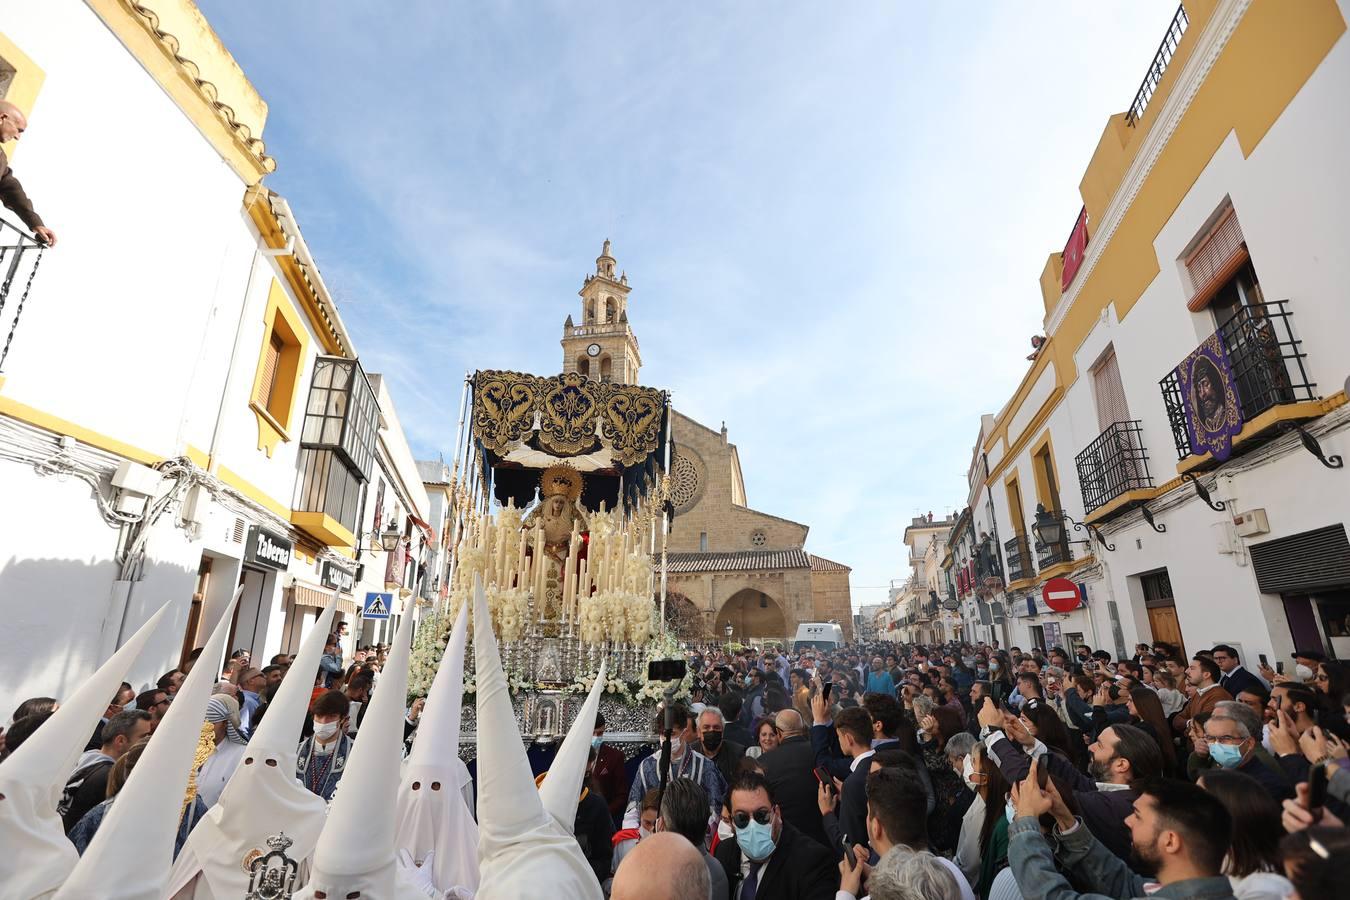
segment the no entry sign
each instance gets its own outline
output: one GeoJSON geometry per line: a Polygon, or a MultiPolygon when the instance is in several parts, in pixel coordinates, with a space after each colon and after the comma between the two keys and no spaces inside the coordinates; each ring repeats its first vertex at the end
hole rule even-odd
{"type": "Polygon", "coordinates": [[[1064,578],[1054,578],[1045,583],[1042,590],[1042,597],[1047,607],[1056,612],[1070,612],[1082,605],[1082,595],[1077,585],[1068,579],[1064,578]]]}

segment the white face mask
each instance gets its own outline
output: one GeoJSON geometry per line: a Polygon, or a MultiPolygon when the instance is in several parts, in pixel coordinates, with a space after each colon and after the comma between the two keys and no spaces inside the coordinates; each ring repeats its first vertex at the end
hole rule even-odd
{"type": "Polygon", "coordinates": [[[719,839],[723,841],[731,839],[735,833],[734,828],[729,822],[723,821],[719,821],[717,832],[719,839]]]}
{"type": "Polygon", "coordinates": [[[685,750],[685,746],[683,738],[676,736],[672,736],[670,744],[671,748],[671,758],[681,758],[685,750]]]}
{"type": "Polygon", "coordinates": [[[330,740],[338,731],[338,721],[323,723],[316,723],[314,727],[314,732],[315,738],[323,742],[330,740]]]}
{"type": "Polygon", "coordinates": [[[974,771],[972,761],[969,755],[964,758],[962,778],[967,787],[973,791],[978,792],[978,786],[973,780],[974,771]]]}
{"type": "Polygon", "coordinates": [[[1297,678],[1301,681],[1305,682],[1313,680],[1315,676],[1314,671],[1306,665],[1299,663],[1296,667],[1295,673],[1297,678]]]}
{"type": "Polygon", "coordinates": [[[638,830],[639,834],[638,840],[640,841],[651,835],[653,832],[645,826],[640,825],[638,830]]]}

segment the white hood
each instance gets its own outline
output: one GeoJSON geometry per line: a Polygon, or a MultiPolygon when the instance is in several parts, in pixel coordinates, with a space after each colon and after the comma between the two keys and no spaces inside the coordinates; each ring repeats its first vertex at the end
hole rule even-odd
{"type": "Polygon", "coordinates": [[[46,896],[59,887],[80,859],[67,837],[56,808],[65,784],[104,711],[147,641],[165,618],[171,603],[164,605],[53,714],[21,747],[0,764],[0,849],[0,882],[5,897],[23,900],[46,896]]]}
{"type": "Polygon", "coordinates": [[[397,847],[407,851],[416,867],[431,859],[431,881],[442,891],[458,886],[476,889],[479,881],[477,856],[478,830],[461,791],[467,770],[459,756],[464,661],[468,619],[468,604],[461,606],[429,694],[399,789],[397,847]]]}
{"type": "Polygon", "coordinates": [[[188,676],[86,850],[56,895],[57,900],[84,900],[95,896],[104,900],[161,900],[173,862],[173,849],[183,809],[185,792],[204,718],[206,706],[222,661],[233,612],[243,590],[241,586],[223,612],[196,665],[188,676]]]}
{"type": "Polygon", "coordinates": [[[409,602],[401,621],[379,686],[374,693],[335,795],[317,847],[310,880],[295,898],[313,898],[315,890],[325,892],[329,898],[344,898],[359,890],[362,900],[392,900],[396,895],[396,808],[394,800],[398,790],[403,743],[403,722],[407,690],[413,610],[409,602]]]}
{"type": "MultiPolygon", "coordinates": [[[[557,900],[601,900],[603,895],[596,878],[573,835],[572,819],[564,827],[546,810],[531,773],[492,630],[489,610],[481,579],[475,578],[474,630],[477,690],[480,861],[480,900],[557,900]]],[[[570,783],[570,778],[562,770],[556,773],[563,782],[570,783]]]]}
{"type": "Polygon", "coordinates": [[[297,750],[325,643],[330,631],[336,603],[336,594],[313,625],[256,731],[242,752],[242,758],[217,802],[194,828],[176,862],[169,883],[168,895],[175,895],[199,875],[189,896],[202,900],[242,898],[247,891],[250,877],[244,859],[268,852],[267,838],[282,832],[294,842],[286,854],[301,863],[313,855],[324,825],[327,804],[296,778],[297,750]]]}

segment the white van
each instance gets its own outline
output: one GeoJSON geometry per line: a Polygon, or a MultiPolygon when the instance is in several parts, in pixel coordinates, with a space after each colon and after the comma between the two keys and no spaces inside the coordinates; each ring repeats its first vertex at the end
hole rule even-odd
{"type": "Polygon", "coordinates": [[[815,649],[834,650],[844,645],[844,638],[841,627],[834,623],[805,623],[798,626],[792,648],[794,653],[798,653],[805,649],[815,649]]]}

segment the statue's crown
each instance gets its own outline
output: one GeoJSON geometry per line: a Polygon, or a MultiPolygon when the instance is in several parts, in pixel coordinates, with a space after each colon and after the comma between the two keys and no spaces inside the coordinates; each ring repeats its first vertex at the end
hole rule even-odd
{"type": "Polygon", "coordinates": [[[580,498],[583,480],[580,472],[570,466],[562,465],[555,465],[544,471],[540,481],[540,488],[541,496],[546,499],[556,496],[565,496],[569,499],[574,501],[580,498]]]}

